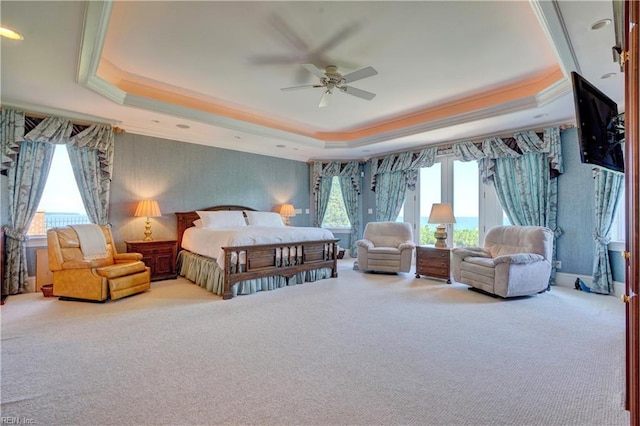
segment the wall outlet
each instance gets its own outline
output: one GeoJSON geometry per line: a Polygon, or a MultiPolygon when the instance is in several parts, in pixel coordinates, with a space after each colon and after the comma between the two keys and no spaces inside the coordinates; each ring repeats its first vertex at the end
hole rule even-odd
{"type": "Polygon", "coordinates": [[[562,269],[562,262],[560,260],[556,260],[555,263],[555,268],[558,269],[562,269]]]}

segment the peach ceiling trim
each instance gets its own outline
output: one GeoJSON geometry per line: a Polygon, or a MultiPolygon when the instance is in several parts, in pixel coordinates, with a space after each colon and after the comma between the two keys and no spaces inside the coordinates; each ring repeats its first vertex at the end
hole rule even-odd
{"type": "Polygon", "coordinates": [[[244,110],[178,93],[165,88],[155,87],[149,84],[135,81],[135,76],[128,75],[124,78],[120,78],[110,70],[107,80],[126,93],[174,105],[193,109],[229,118],[328,142],[351,142],[380,134],[387,133],[437,120],[481,110],[521,99],[531,98],[564,78],[561,68],[557,66],[529,78],[495,89],[433,107],[429,107],[371,125],[348,131],[334,132],[319,132],[279,121],[244,110]]]}

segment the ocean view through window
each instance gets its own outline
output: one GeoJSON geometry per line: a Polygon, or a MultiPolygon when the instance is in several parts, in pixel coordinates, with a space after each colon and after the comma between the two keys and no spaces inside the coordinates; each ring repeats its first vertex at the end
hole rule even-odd
{"type": "Polygon", "coordinates": [[[46,185],[36,213],[28,231],[27,235],[46,235],[46,230],[55,227],[76,224],[90,223],[77,186],[67,151],[66,145],[56,145],[54,154],[46,185]]]}

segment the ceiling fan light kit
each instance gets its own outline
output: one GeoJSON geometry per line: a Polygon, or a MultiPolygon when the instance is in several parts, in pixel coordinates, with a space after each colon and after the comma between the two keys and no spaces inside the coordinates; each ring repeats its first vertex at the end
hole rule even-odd
{"type": "Polygon", "coordinates": [[[318,106],[323,107],[327,106],[334,89],[338,89],[341,92],[367,100],[372,100],[376,95],[373,93],[347,85],[349,83],[369,77],[373,76],[378,74],[376,70],[371,66],[343,75],[338,72],[337,66],[333,65],[326,66],[324,72],[312,64],[302,64],[303,67],[320,79],[320,84],[289,87],[280,89],[284,91],[312,88],[323,88],[323,92],[318,106]]]}

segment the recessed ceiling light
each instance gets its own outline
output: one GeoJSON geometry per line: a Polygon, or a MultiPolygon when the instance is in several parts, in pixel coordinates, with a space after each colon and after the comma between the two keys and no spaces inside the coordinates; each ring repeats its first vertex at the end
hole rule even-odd
{"type": "Polygon", "coordinates": [[[4,27],[0,27],[0,36],[10,39],[15,40],[23,40],[24,38],[22,35],[8,28],[4,27]]]}
{"type": "Polygon", "coordinates": [[[238,139],[238,140],[242,138],[238,135],[237,135],[232,136],[236,139],[238,139]]]}
{"type": "Polygon", "coordinates": [[[539,118],[543,118],[548,116],[548,114],[544,113],[536,115],[532,118],[538,119],[539,118]]]}
{"type": "Polygon", "coordinates": [[[160,121],[155,119],[150,121],[154,122],[152,123],[160,123],[160,121]]]}
{"type": "Polygon", "coordinates": [[[286,146],[287,145],[279,144],[277,145],[276,146],[276,147],[281,148],[285,148],[286,146]]]}
{"type": "Polygon", "coordinates": [[[187,129],[191,127],[185,124],[178,124],[175,126],[182,129],[187,129]]]}
{"type": "Polygon", "coordinates": [[[608,19],[603,19],[596,22],[592,24],[590,28],[593,30],[595,30],[603,28],[607,26],[612,23],[612,20],[607,18],[608,19]]]}
{"type": "Polygon", "coordinates": [[[616,75],[616,73],[614,72],[609,72],[611,73],[606,73],[601,76],[601,79],[607,79],[612,77],[616,75]]]}

